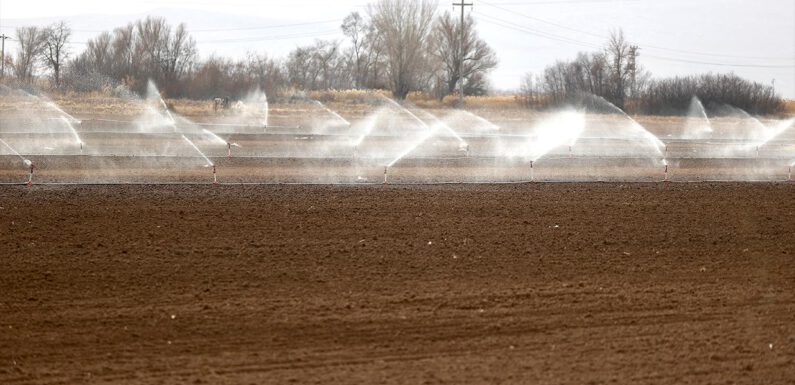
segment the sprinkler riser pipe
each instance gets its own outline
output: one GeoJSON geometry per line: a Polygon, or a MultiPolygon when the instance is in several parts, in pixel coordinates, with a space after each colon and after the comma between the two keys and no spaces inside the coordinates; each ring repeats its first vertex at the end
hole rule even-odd
{"type": "Polygon", "coordinates": [[[668,176],[669,166],[667,165],[665,165],[664,177],[664,181],[668,182],[668,176]]]}
{"type": "Polygon", "coordinates": [[[384,179],[383,184],[388,184],[388,177],[387,170],[388,172],[388,167],[385,167],[384,170],[384,179]]]}
{"type": "Polygon", "coordinates": [[[530,160],[531,183],[535,183],[536,181],[534,174],[534,161],[530,160]]]}
{"type": "Polygon", "coordinates": [[[213,165],[213,184],[218,184],[217,177],[217,172],[216,167],[217,166],[213,165]]]}
{"type": "Polygon", "coordinates": [[[32,186],[33,184],[32,179],[33,181],[34,172],[35,168],[35,164],[31,162],[30,168],[29,179],[26,184],[28,186],[32,186]]]}

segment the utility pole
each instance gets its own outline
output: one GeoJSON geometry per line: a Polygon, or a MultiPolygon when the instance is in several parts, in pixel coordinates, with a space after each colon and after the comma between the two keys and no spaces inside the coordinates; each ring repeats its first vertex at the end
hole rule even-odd
{"type": "Polygon", "coordinates": [[[453,3],[453,7],[460,6],[461,8],[460,33],[460,46],[459,51],[460,59],[458,62],[459,88],[460,94],[459,107],[463,109],[465,104],[464,99],[464,82],[463,69],[465,38],[465,27],[464,29],[465,21],[465,6],[473,7],[474,3],[466,3],[465,0],[460,0],[460,3],[453,3]]]}
{"type": "Polygon", "coordinates": [[[10,38],[11,37],[4,35],[6,34],[2,34],[1,36],[0,34],[0,41],[2,41],[2,48],[0,62],[1,62],[0,67],[0,79],[4,78],[5,72],[5,54],[4,52],[5,40],[10,38]]]}

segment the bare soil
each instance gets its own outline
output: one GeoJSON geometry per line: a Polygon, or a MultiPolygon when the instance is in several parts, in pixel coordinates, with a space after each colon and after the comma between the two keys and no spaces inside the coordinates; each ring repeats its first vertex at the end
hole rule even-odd
{"type": "Polygon", "coordinates": [[[0,186],[0,384],[364,383],[723,384],[795,384],[795,184],[605,184],[387,186],[0,186]]]}

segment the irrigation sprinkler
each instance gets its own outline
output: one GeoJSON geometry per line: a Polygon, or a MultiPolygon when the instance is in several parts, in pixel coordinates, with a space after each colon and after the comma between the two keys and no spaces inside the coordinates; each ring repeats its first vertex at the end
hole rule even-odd
{"type": "Polygon", "coordinates": [[[388,166],[385,166],[384,169],[384,179],[383,184],[388,184],[388,176],[387,172],[388,170],[388,166]]]}
{"type": "Polygon", "coordinates": [[[29,179],[26,184],[29,187],[33,185],[33,181],[34,171],[36,167],[34,163],[32,162],[30,162],[30,168],[29,179]]]}
{"type": "Polygon", "coordinates": [[[228,158],[231,158],[232,156],[232,148],[231,150],[232,146],[231,143],[227,142],[228,156],[228,158]]]}
{"type": "Polygon", "coordinates": [[[669,165],[666,164],[665,166],[664,175],[664,182],[668,182],[669,181],[668,174],[669,169],[669,165]]]}
{"type": "Polygon", "coordinates": [[[212,168],[213,178],[213,185],[218,185],[217,174],[216,166],[213,164],[212,168]]]}
{"type": "Polygon", "coordinates": [[[573,148],[571,147],[574,147],[570,145],[568,146],[569,154],[568,153],[569,157],[569,158],[573,158],[573,148]]]}
{"type": "Polygon", "coordinates": [[[664,157],[667,158],[668,156],[668,146],[666,143],[664,150],[664,157]]]}
{"type": "Polygon", "coordinates": [[[792,182],[792,165],[790,165],[788,169],[788,181],[791,182],[792,182]]]}
{"type": "Polygon", "coordinates": [[[355,145],[353,148],[353,158],[356,159],[358,158],[358,146],[355,145]]]}
{"type": "Polygon", "coordinates": [[[465,151],[465,155],[467,158],[470,157],[470,145],[468,144],[466,144],[465,151]]]}
{"type": "Polygon", "coordinates": [[[760,146],[757,145],[756,148],[756,158],[759,158],[760,152],[760,146]]]}
{"type": "Polygon", "coordinates": [[[530,162],[530,169],[531,183],[536,183],[536,180],[534,174],[534,162],[532,159],[530,162]]]}

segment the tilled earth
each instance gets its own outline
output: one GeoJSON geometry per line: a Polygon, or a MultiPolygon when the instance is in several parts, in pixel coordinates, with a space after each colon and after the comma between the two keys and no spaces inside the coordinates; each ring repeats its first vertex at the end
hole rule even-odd
{"type": "Polygon", "coordinates": [[[101,383],[395,383],[682,384],[688,383],[795,384],[795,184],[578,184],[399,186],[9,186],[0,188],[0,384],[101,383]]]}

